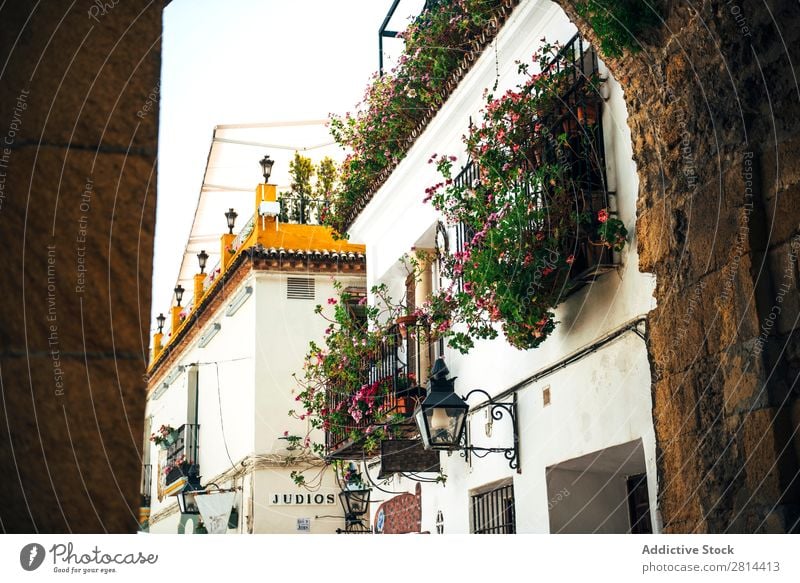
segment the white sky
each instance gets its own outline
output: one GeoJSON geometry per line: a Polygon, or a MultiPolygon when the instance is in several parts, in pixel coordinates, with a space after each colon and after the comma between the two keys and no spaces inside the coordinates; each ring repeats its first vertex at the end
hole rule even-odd
{"type": "MultiPolygon", "coordinates": [[[[343,114],[359,102],[371,74],[378,69],[378,31],[392,0],[174,0],[164,10],[159,125],[158,196],[153,283],[153,315],[169,310],[172,292],[200,190],[214,126],[222,124],[321,119],[332,112],[343,114]]],[[[420,12],[423,0],[402,0],[390,27],[401,31],[407,18],[420,12]]],[[[399,40],[388,39],[384,47],[395,54],[401,47],[399,40]]],[[[220,217],[220,235],[224,229],[224,217],[220,217]]],[[[258,169],[258,158],[253,158],[254,169],[258,169]]],[[[151,317],[151,330],[156,327],[151,317]]]]}

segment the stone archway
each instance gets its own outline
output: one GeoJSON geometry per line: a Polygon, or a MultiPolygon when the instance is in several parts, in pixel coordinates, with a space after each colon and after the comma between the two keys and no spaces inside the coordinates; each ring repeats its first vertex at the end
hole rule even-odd
{"type": "MultiPolygon", "coordinates": [[[[657,275],[657,308],[650,314],[648,346],[653,382],[654,419],[659,457],[659,499],[665,532],[785,532],[800,529],[800,477],[798,473],[800,409],[798,379],[800,364],[798,257],[800,250],[800,92],[795,68],[800,61],[800,7],[794,2],[769,1],[755,5],[734,0],[664,1],[664,24],[637,37],[642,51],[606,62],[624,88],[640,185],[636,235],[641,269],[657,275]]],[[[585,36],[598,46],[598,36],[575,9],[582,0],[557,0],[585,36]]]]}
{"type": "Polygon", "coordinates": [[[3,251],[4,274],[0,281],[0,468],[5,498],[0,509],[0,532],[132,532],[137,530],[146,366],[148,356],[153,236],[155,217],[155,177],[162,0],[75,2],[55,0],[42,3],[5,2],[0,5],[0,247],[3,251]]]}

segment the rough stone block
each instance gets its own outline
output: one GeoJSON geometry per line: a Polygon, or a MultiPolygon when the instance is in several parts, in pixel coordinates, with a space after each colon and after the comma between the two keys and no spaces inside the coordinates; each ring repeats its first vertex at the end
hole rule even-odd
{"type": "Polygon", "coordinates": [[[26,109],[20,113],[21,127],[15,139],[15,147],[40,143],[64,147],[69,145],[92,149],[99,145],[116,152],[132,151],[154,155],[157,137],[162,3],[143,0],[104,3],[109,9],[100,11],[94,2],[79,3],[57,0],[38,7],[23,2],[5,3],[0,11],[5,34],[0,34],[0,54],[9,56],[13,66],[5,70],[0,88],[0,135],[4,136],[14,117],[15,109],[19,112],[18,97],[27,90],[26,109]]]}
{"type": "Polygon", "coordinates": [[[8,422],[10,439],[3,440],[0,450],[0,474],[6,477],[8,499],[0,508],[0,521],[7,532],[132,532],[136,529],[135,507],[139,504],[136,495],[140,481],[145,384],[143,380],[144,362],[131,360],[89,359],[44,356],[28,358],[0,358],[0,374],[4,395],[0,405],[0,416],[8,422]]]}
{"type": "Polygon", "coordinates": [[[0,227],[8,237],[4,246],[9,276],[0,280],[0,294],[7,299],[0,304],[0,339],[5,350],[20,353],[48,350],[53,347],[72,353],[88,352],[107,354],[146,355],[149,342],[150,280],[152,268],[152,242],[155,218],[155,168],[150,160],[135,156],[104,154],[96,157],[90,152],[47,148],[38,151],[31,147],[15,151],[6,186],[9,195],[0,213],[0,227]]]}

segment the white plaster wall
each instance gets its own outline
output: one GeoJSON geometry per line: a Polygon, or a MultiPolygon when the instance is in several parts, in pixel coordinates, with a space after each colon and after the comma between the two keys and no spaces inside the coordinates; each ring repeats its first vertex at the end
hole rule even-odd
{"type": "Polygon", "coordinates": [[[253,533],[304,534],[334,534],[337,528],[344,528],[343,510],[340,503],[338,494],[340,490],[336,483],[333,469],[329,465],[322,475],[322,483],[319,489],[312,492],[296,486],[289,475],[293,467],[261,469],[255,472],[253,482],[253,533]],[[271,503],[272,495],[277,494],[286,494],[334,496],[334,504],[321,504],[309,503],[285,505],[275,505],[271,503]],[[297,518],[310,518],[311,530],[306,532],[297,532],[297,518]]]}
{"type": "MultiPolygon", "coordinates": [[[[444,512],[446,533],[469,532],[469,490],[510,475],[514,478],[518,532],[549,532],[545,466],[640,437],[644,443],[653,522],[656,526],[655,442],[651,416],[650,377],[644,342],[631,332],[592,355],[519,392],[522,475],[512,472],[501,454],[493,454],[467,465],[457,454],[442,454],[443,469],[448,477],[446,486],[423,484],[422,529],[435,532],[436,510],[444,512]],[[543,408],[541,391],[544,385],[551,385],[552,405],[543,408]]],[[[462,140],[471,115],[476,121],[484,101],[482,91],[496,82],[495,58],[499,60],[498,94],[519,81],[515,60],[529,60],[543,38],[564,42],[577,31],[557,4],[544,0],[522,1],[498,36],[496,46],[489,47],[350,229],[351,240],[368,246],[368,284],[388,283],[396,298],[403,294],[398,258],[415,246],[431,246],[431,228],[440,219],[431,205],[423,203],[425,188],[440,180],[433,166],[426,163],[433,153],[458,155],[457,167],[466,162],[462,140]]],[[[556,310],[558,328],[538,350],[516,351],[501,338],[479,342],[466,357],[448,349],[445,356],[453,377],[458,375],[457,391],[463,394],[476,387],[496,394],[654,308],[654,277],[639,272],[634,225],[639,182],[632,157],[626,110],[620,85],[611,78],[607,83],[609,95],[603,118],[609,178],[616,189],[616,207],[629,232],[629,243],[620,258],[621,269],[601,276],[598,281],[573,294],[556,310]]],[[[508,425],[501,421],[495,422],[491,440],[483,437],[482,411],[472,419],[474,443],[488,446],[511,442],[508,425]]]]}
{"type": "MultiPolygon", "coordinates": [[[[259,453],[281,452],[285,450],[286,442],[279,439],[286,430],[291,434],[305,436],[310,427],[307,421],[301,421],[288,415],[289,410],[296,410],[298,415],[303,413],[300,403],[296,401],[297,384],[292,375],[301,373],[304,359],[312,340],[322,347],[327,323],[321,315],[314,313],[315,305],[322,305],[326,316],[331,318],[333,309],[327,302],[328,298],[335,297],[334,278],[329,274],[277,273],[257,272],[255,321],[256,325],[255,402],[254,414],[255,432],[255,450],[259,453]],[[315,281],[315,300],[286,299],[287,277],[313,277],[315,281]]],[[[336,277],[345,286],[364,286],[364,278],[356,276],[336,277]]],[[[312,433],[312,439],[318,442],[325,440],[321,431],[312,433]]]]}
{"type": "MultiPolygon", "coordinates": [[[[208,330],[215,322],[222,327],[205,347],[199,347],[199,335],[183,352],[178,362],[167,374],[177,366],[198,365],[197,421],[200,426],[198,459],[203,483],[232,468],[231,459],[234,463],[253,452],[254,423],[252,416],[243,412],[252,411],[254,396],[254,360],[255,332],[253,324],[254,302],[251,298],[231,317],[225,315],[226,303],[203,329],[208,330]]],[[[180,375],[157,400],[149,398],[146,407],[146,415],[152,415],[153,432],[166,423],[178,428],[187,422],[187,373],[185,369],[180,375]]],[[[167,497],[160,503],[157,498],[158,449],[149,443],[153,468],[151,516],[176,503],[174,497],[167,497]]],[[[167,532],[175,532],[174,525],[155,523],[150,531],[157,532],[167,528],[167,532]]],[[[251,275],[234,292],[253,283],[251,275]]]]}

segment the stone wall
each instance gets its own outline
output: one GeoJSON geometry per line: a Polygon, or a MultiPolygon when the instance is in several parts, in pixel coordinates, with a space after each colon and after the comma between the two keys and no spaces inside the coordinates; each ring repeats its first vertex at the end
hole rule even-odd
{"type": "MultiPolygon", "coordinates": [[[[666,532],[796,532],[800,506],[798,373],[800,369],[800,335],[796,334],[800,315],[798,256],[800,245],[800,94],[795,66],[800,62],[800,5],[787,0],[759,3],[701,0],[699,2],[663,1],[664,25],[639,35],[642,51],[606,61],[625,91],[635,159],[641,180],[636,235],[641,270],[657,274],[657,308],[650,314],[648,347],[653,383],[654,418],[659,456],[659,503],[666,532]]],[[[597,46],[597,39],[590,26],[576,15],[573,0],[558,0],[585,35],[597,46]]]]}
{"type": "Polygon", "coordinates": [[[0,470],[5,498],[0,509],[0,532],[133,532],[137,526],[145,384],[144,376],[149,340],[150,296],[155,208],[156,155],[162,1],[105,2],[53,0],[45,3],[9,2],[0,5],[0,218],[0,245],[3,250],[5,275],[0,280],[0,470]]]}

